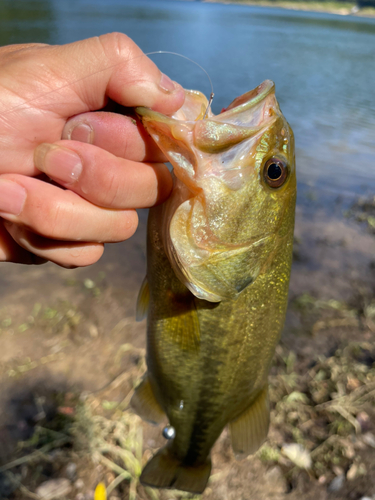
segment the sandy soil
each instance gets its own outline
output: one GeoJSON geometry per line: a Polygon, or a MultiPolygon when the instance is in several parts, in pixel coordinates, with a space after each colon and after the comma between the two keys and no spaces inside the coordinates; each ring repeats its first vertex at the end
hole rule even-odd
{"type": "MultiPolygon", "coordinates": [[[[82,429],[66,439],[67,422],[78,421],[79,402],[90,401],[90,411],[101,419],[101,433],[110,421],[111,429],[103,440],[109,442],[117,425],[143,436],[143,450],[133,453],[143,463],[153,450],[162,444],[160,430],[142,423],[127,410],[123,413],[130,392],[144,369],[145,323],[135,323],[135,302],[145,269],[145,230],[146,214],[142,212],[140,228],[131,240],[123,244],[108,246],[101,262],[87,269],[65,270],[51,264],[35,267],[2,264],[0,279],[0,498],[18,499],[39,498],[35,493],[41,484],[52,479],[69,478],[70,488],[62,497],[67,499],[90,500],[97,483],[102,480],[108,485],[117,477],[118,470],[113,470],[89,443],[78,445],[77,441],[91,441],[85,434],[100,421],[87,416],[87,424],[80,424],[82,429]],[[6,464],[26,456],[24,464],[6,464]],[[43,432],[54,434],[52,439],[42,439],[43,432]],[[38,456],[29,457],[36,450],[43,450],[38,456]],[[31,439],[23,448],[19,442],[31,439]],[[121,412],[110,412],[114,407],[121,412]]],[[[375,495],[375,448],[362,440],[362,434],[373,435],[372,409],[353,412],[355,422],[359,422],[357,432],[349,424],[349,430],[337,431],[339,439],[346,439],[347,447],[353,446],[354,454],[350,459],[342,452],[321,458],[323,470],[316,467],[309,472],[297,467],[281,451],[284,443],[296,441],[292,428],[310,425],[315,433],[303,441],[312,454],[317,442],[312,438],[323,426],[328,436],[339,415],[324,423],[312,416],[309,424],[297,415],[294,425],[280,420],[280,414],[290,415],[278,403],[291,375],[295,377],[297,390],[287,390],[285,394],[298,392],[307,371],[313,369],[320,356],[329,361],[337,350],[353,343],[374,344],[375,324],[370,313],[362,312],[373,302],[375,239],[363,226],[343,218],[340,205],[328,215],[314,203],[309,209],[297,208],[295,259],[290,288],[290,302],[283,339],[276,355],[271,380],[273,389],[272,420],[269,439],[260,455],[238,463],[231,454],[229,438],[225,431],[215,447],[213,457],[214,466],[212,480],[202,498],[209,500],[314,499],[354,499],[375,495]],[[290,352],[294,355],[292,369],[287,368],[290,352]],[[339,477],[337,490],[331,481],[339,477]]],[[[148,493],[134,481],[126,480],[110,494],[110,498],[184,498],[179,493],[148,493]]],[[[351,378],[361,384],[361,376],[357,374],[351,378]]],[[[371,369],[372,357],[366,366],[371,369]]]]}

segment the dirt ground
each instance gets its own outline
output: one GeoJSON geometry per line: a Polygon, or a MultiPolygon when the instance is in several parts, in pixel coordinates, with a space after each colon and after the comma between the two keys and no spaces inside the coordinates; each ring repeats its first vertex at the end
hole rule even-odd
{"type": "Polygon", "coordinates": [[[212,476],[204,495],[196,497],[179,492],[145,489],[138,484],[141,466],[163,442],[160,429],[141,422],[128,407],[132,390],[144,371],[145,322],[135,323],[135,302],[145,269],[145,231],[146,213],[142,213],[140,228],[131,240],[123,244],[108,246],[102,260],[91,268],[66,270],[50,264],[35,267],[1,264],[0,284],[0,499],[16,500],[38,498],[93,499],[95,486],[101,481],[108,487],[109,499],[162,499],[199,498],[206,500],[361,499],[375,497],[375,261],[375,238],[363,224],[344,218],[340,203],[328,214],[312,202],[308,207],[297,209],[295,256],[290,289],[290,301],[284,334],[276,353],[270,377],[271,427],[268,440],[255,456],[241,462],[234,461],[226,430],[214,447],[212,476]],[[58,489],[46,495],[48,487],[58,489]]]}

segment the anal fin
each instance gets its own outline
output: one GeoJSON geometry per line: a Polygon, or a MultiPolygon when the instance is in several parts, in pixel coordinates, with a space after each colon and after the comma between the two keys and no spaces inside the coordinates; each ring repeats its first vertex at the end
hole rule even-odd
{"type": "Polygon", "coordinates": [[[267,437],[270,419],[269,414],[268,387],[265,386],[250,407],[246,410],[236,419],[229,424],[233,450],[238,459],[239,458],[255,453],[267,437]]]}
{"type": "Polygon", "coordinates": [[[135,390],[131,400],[130,404],[136,413],[144,420],[154,424],[162,423],[166,420],[166,416],[164,412],[157,401],[154,394],[147,374],[143,380],[135,390]]]}

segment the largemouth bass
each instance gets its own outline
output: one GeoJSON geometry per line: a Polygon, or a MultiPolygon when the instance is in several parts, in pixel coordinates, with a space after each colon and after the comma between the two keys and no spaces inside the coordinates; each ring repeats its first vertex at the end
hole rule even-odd
{"type": "Polygon", "coordinates": [[[148,317],[147,350],[148,373],[133,396],[132,405],[144,419],[157,423],[168,417],[171,440],[146,464],[141,476],[141,484],[162,488],[174,488],[200,494],[205,488],[211,471],[210,450],[224,428],[228,423],[234,454],[242,456],[254,453],[266,438],[269,422],[267,379],[271,361],[284,323],[292,256],[296,185],[293,134],[276,101],[273,82],[265,81],[255,89],[237,98],[220,115],[206,114],[208,101],[200,92],[186,91],[185,105],[172,118],[145,108],[135,109],[145,127],[174,167],[174,190],[166,203],[150,210],[148,225],[147,278],[142,287],[138,301],[138,317],[148,317]]]}

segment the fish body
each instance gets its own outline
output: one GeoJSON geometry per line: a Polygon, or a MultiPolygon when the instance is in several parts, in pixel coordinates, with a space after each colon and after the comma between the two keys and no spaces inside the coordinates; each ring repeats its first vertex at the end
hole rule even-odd
{"type": "Polygon", "coordinates": [[[187,91],[184,107],[171,118],[144,108],[136,110],[142,122],[174,167],[174,190],[166,203],[150,210],[147,247],[147,279],[140,292],[138,312],[147,314],[147,374],[131,402],[138,413],[147,420],[160,423],[166,415],[175,436],[145,466],[140,480],[144,484],[157,487],[171,487],[200,494],[205,488],[211,470],[210,451],[225,426],[229,424],[233,449],[236,455],[243,456],[255,452],[266,438],[269,422],[267,380],[270,364],[284,323],[292,255],[296,186],[293,134],[277,103],[272,82],[266,81],[257,88],[238,98],[220,115],[206,114],[207,99],[199,92],[187,91]]]}

